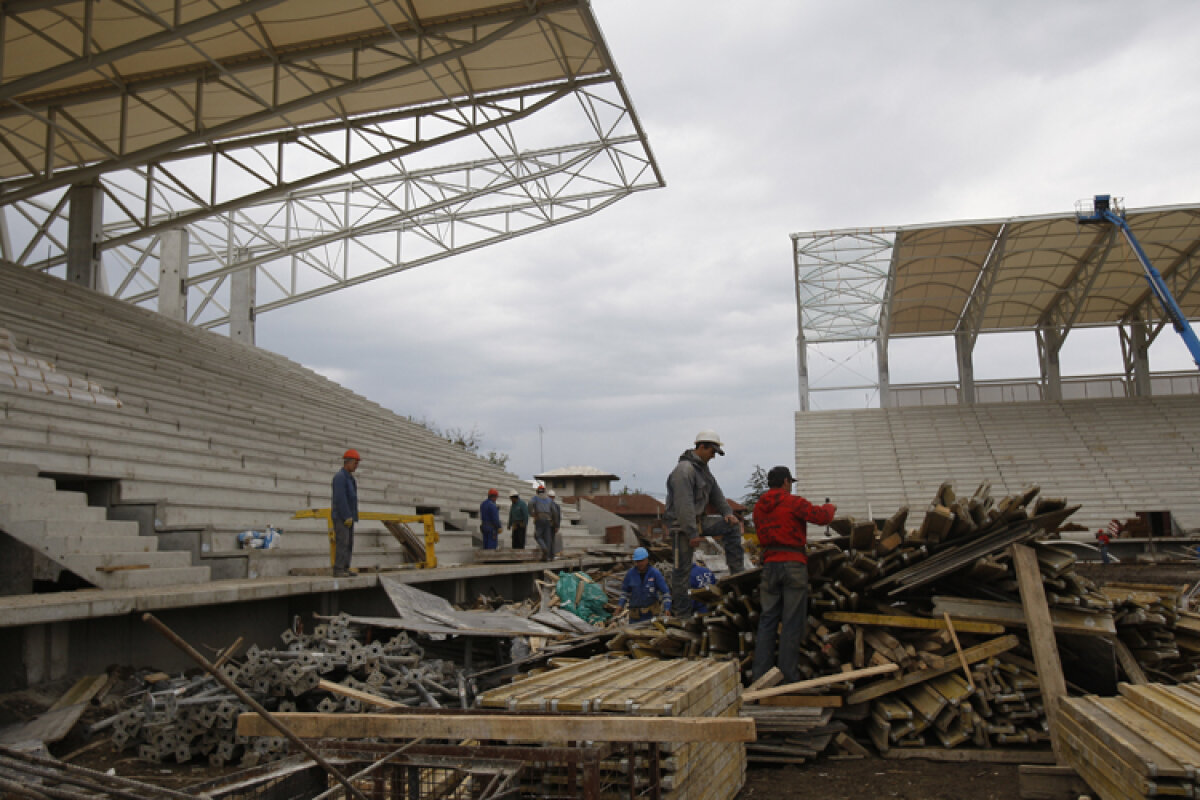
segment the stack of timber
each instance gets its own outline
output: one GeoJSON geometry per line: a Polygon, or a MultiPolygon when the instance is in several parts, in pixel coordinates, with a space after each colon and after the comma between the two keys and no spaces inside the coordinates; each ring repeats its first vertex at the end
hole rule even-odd
{"type": "MultiPolygon", "coordinates": [[[[735,664],[712,660],[690,661],[596,657],[568,663],[558,668],[518,677],[512,684],[479,695],[478,706],[513,711],[580,712],[669,717],[738,717],[741,689],[735,664]]],[[[746,760],[743,743],[705,742],[701,743],[666,743],[641,745],[634,751],[636,795],[653,785],[649,772],[657,759],[659,773],[658,786],[663,798],[733,798],[744,784],[746,760]]],[[[622,755],[604,763],[604,781],[629,793],[628,755],[622,755]]],[[[527,787],[532,792],[551,790],[566,779],[549,771],[538,779],[544,785],[527,787]]]]}
{"type": "Polygon", "coordinates": [[[1084,696],[1064,699],[1058,719],[1065,760],[1101,797],[1127,799],[1168,796],[1195,797],[1200,794],[1200,690],[1194,684],[1171,686],[1152,684],[1137,686],[1121,684],[1119,697],[1084,696]]]}

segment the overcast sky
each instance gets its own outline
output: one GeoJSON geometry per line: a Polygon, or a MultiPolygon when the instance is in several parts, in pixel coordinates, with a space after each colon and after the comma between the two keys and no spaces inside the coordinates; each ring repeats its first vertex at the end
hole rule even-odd
{"type": "MultiPolygon", "coordinates": [[[[666,475],[699,429],[714,428],[725,439],[728,455],[712,465],[727,495],[740,498],[754,465],[794,464],[794,416],[798,405],[790,232],[1069,212],[1077,200],[1099,192],[1124,196],[1130,208],[1199,201],[1200,3],[1190,2],[760,2],[750,5],[688,0],[594,0],[592,5],[666,180],[667,188],[636,194],[591,217],[259,316],[256,340],[389,407],[447,428],[479,429],[484,449],[508,453],[510,469],[526,479],[542,469],[584,464],[616,473],[623,484],[662,496],[666,475]]],[[[977,379],[1037,375],[1033,335],[981,337],[976,353],[977,379]]],[[[892,380],[898,382],[953,379],[953,350],[947,343],[901,344],[891,350],[892,380]]],[[[1121,370],[1116,334],[1070,337],[1063,353],[1063,375],[1121,370]]],[[[1187,353],[1168,330],[1151,349],[1153,369],[1187,369],[1187,353]]],[[[818,381],[830,366],[819,359],[809,365],[818,381]]]]}

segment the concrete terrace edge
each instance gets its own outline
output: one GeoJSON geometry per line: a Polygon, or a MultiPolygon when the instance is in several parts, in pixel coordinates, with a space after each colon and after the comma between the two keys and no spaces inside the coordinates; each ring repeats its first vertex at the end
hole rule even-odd
{"type": "Polygon", "coordinates": [[[574,570],[611,564],[620,557],[587,556],[546,562],[468,565],[428,570],[411,570],[370,573],[344,578],[301,576],[291,577],[223,580],[171,587],[108,590],[90,589],[64,592],[0,597],[0,628],[6,628],[116,616],[151,611],[236,603],[310,594],[377,588],[381,576],[388,576],[405,583],[418,584],[480,577],[497,574],[520,574],[532,572],[574,570]]]}

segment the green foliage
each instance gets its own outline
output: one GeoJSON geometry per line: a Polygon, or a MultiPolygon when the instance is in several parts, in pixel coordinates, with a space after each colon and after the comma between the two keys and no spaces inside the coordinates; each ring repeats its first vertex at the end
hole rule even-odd
{"type": "Polygon", "coordinates": [[[505,469],[510,456],[496,451],[488,451],[486,455],[481,455],[479,451],[483,437],[482,433],[474,426],[468,430],[456,427],[442,430],[434,422],[423,417],[419,419],[408,415],[407,420],[425,428],[436,435],[474,455],[478,456],[490,463],[505,469]]]}
{"type": "Polygon", "coordinates": [[[759,465],[756,464],[751,476],[745,485],[748,493],[742,497],[742,502],[747,508],[747,517],[749,518],[758,499],[768,490],[767,479],[767,471],[759,465]]]}

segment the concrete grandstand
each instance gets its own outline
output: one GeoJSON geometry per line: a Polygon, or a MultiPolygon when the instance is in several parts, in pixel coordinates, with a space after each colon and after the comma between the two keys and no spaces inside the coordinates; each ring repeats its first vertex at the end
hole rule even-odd
{"type": "MultiPolygon", "coordinates": [[[[906,504],[918,523],[942,482],[951,480],[961,495],[988,481],[996,494],[1015,493],[1034,483],[1047,495],[1084,505],[1072,520],[1092,529],[1143,511],[1169,511],[1183,530],[1200,530],[1200,505],[1195,468],[1200,456],[1200,374],[1151,372],[1148,347],[1158,335],[1175,336],[1146,284],[1140,265],[1113,228],[1078,225],[1074,214],[896,227],[798,233],[792,235],[799,322],[798,353],[801,410],[794,417],[798,489],[811,498],[832,497],[844,514],[884,518],[906,504]],[[973,354],[979,336],[996,332],[1023,333],[1036,339],[1039,374],[1031,379],[976,381],[973,354]],[[957,380],[898,385],[890,378],[888,345],[906,336],[932,344],[933,337],[952,338],[957,380]],[[1071,331],[1100,327],[1117,328],[1125,371],[1115,375],[1063,375],[1059,355],[1071,331]],[[811,380],[808,363],[818,352],[858,348],[863,357],[848,380],[811,380]]],[[[1197,205],[1129,210],[1126,219],[1189,319],[1200,317],[1197,205]]]]}
{"type": "MultiPolygon", "coordinates": [[[[5,63],[0,85],[0,460],[0,687],[18,686],[112,663],[180,664],[180,659],[129,613],[155,609],[184,635],[223,638],[232,630],[265,644],[307,611],[389,613],[373,569],[403,565],[403,549],[379,523],[363,522],[356,532],[354,563],[364,574],[335,580],[324,520],[291,518],[297,510],[329,506],[330,480],[347,446],[361,450],[360,510],[436,517],[438,569],[399,573],[460,602],[483,590],[512,596],[529,590],[541,564],[475,564],[478,508],[488,488],[524,485],[517,476],[293,362],[253,347],[255,322],[264,312],[589,215],[637,191],[663,186],[662,177],[589,5],[575,0],[392,4],[356,0],[331,11],[300,0],[248,0],[219,9],[151,0],[134,6],[102,7],[87,3],[5,5],[5,63]],[[242,549],[237,534],[271,526],[284,531],[274,549],[242,549]]],[[[591,528],[577,508],[566,507],[563,534],[568,554],[603,545],[605,517],[591,528]]],[[[611,557],[579,556],[571,564],[606,563],[611,557]]]]}

